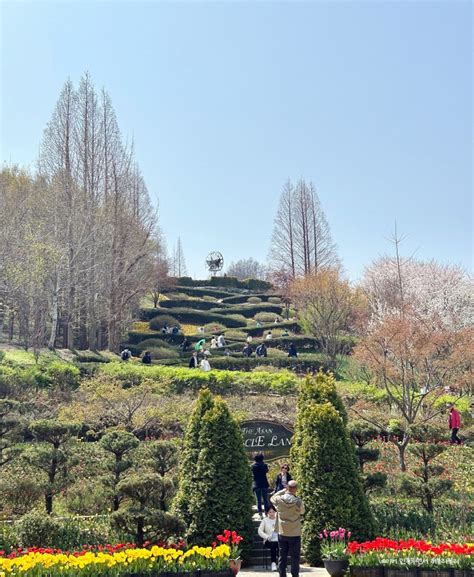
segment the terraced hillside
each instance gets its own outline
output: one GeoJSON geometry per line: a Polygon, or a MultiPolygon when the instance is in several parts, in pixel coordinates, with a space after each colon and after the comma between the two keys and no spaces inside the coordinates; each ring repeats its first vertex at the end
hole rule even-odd
{"type": "MultiPolygon", "coordinates": [[[[302,373],[317,371],[323,364],[323,358],[320,352],[320,340],[305,333],[293,309],[285,307],[280,295],[273,292],[262,292],[201,286],[197,287],[177,286],[162,295],[156,307],[150,302],[144,302],[140,312],[140,320],[134,323],[123,346],[129,348],[134,356],[142,356],[145,351],[149,351],[154,364],[187,366],[194,349],[198,346],[200,355],[207,351],[212,369],[250,370],[256,367],[266,367],[289,368],[302,373]],[[260,343],[265,343],[268,356],[261,358],[256,357],[256,349],[260,343]],[[288,357],[288,351],[292,342],[298,351],[298,357],[288,357]],[[242,352],[247,343],[251,346],[251,356],[247,356],[242,352]],[[219,347],[216,341],[221,334],[224,340],[219,343],[219,347]]],[[[348,352],[352,346],[352,338],[341,341],[341,352],[348,352]]]]}

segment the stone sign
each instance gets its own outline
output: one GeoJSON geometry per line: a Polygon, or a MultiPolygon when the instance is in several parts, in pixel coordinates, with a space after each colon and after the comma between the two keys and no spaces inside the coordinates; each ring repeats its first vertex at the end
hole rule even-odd
{"type": "Polygon", "coordinates": [[[293,431],[286,426],[279,423],[262,420],[255,420],[253,421],[245,421],[241,423],[241,429],[244,441],[244,447],[251,460],[256,453],[262,453],[266,461],[271,461],[280,458],[289,456],[293,431]]]}

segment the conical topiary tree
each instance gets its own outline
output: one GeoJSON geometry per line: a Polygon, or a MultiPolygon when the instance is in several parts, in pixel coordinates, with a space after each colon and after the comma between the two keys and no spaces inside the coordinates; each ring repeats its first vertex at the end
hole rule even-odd
{"type": "MultiPolygon", "coordinates": [[[[208,401],[208,391],[201,394],[196,410],[201,414],[198,448],[194,447],[193,451],[197,458],[189,469],[181,467],[180,494],[186,489],[186,513],[189,519],[187,536],[191,543],[208,544],[226,528],[235,530],[245,538],[242,544],[243,557],[250,550],[253,534],[251,511],[253,500],[251,488],[251,477],[249,464],[243,448],[243,440],[238,423],[233,419],[225,402],[219,397],[214,398],[210,409],[208,401]],[[202,413],[203,401],[209,409],[202,413]]],[[[192,440],[190,431],[196,432],[194,414],[184,443],[192,440]]],[[[188,448],[187,459],[192,451],[188,448]]]]}
{"type": "Polygon", "coordinates": [[[196,473],[196,466],[201,449],[200,440],[200,432],[202,425],[202,420],[206,412],[210,410],[214,405],[214,399],[212,393],[207,389],[201,390],[196,404],[189,420],[184,439],[182,450],[180,454],[179,465],[179,486],[178,491],[173,503],[173,511],[189,526],[192,520],[189,507],[189,496],[190,492],[199,482],[196,473]]]}
{"type": "Polygon", "coordinates": [[[300,493],[306,508],[302,539],[304,553],[309,563],[314,564],[320,561],[320,546],[319,535],[324,528],[332,529],[342,527],[350,529],[355,538],[369,537],[373,530],[373,521],[363,488],[354,448],[346,429],[346,414],[341,401],[337,395],[333,377],[319,374],[316,379],[306,381],[302,387],[302,392],[298,401],[298,414],[295,428],[294,441],[291,453],[295,477],[300,487],[300,493]]]}

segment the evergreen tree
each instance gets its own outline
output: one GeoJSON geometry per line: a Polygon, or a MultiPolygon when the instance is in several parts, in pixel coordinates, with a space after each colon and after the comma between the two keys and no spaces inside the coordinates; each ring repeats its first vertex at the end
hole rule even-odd
{"type": "Polygon", "coordinates": [[[342,402],[336,393],[333,376],[319,374],[316,379],[304,382],[298,402],[298,414],[295,429],[294,442],[291,452],[295,477],[300,486],[300,493],[306,508],[302,539],[304,553],[309,563],[314,564],[320,560],[320,546],[319,535],[322,530],[344,527],[352,531],[354,538],[366,538],[372,533],[373,521],[363,487],[353,445],[346,430],[345,413],[342,402]]]}
{"type": "Polygon", "coordinates": [[[191,522],[191,515],[189,505],[189,496],[191,488],[199,484],[199,480],[196,473],[196,466],[201,448],[200,443],[200,432],[204,415],[214,406],[214,399],[211,392],[207,389],[200,390],[200,393],[196,405],[191,415],[185,435],[181,455],[179,470],[179,489],[173,504],[173,509],[176,514],[183,519],[188,527],[191,522]]]}
{"type": "Polygon", "coordinates": [[[100,443],[103,449],[113,455],[114,459],[111,471],[113,475],[112,481],[112,485],[114,493],[113,500],[113,511],[118,511],[120,503],[120,496],[117,487],[122,477],[124,472],[131,468],[133,463],[131,459],[127,458],[129,453],[138,447],[139,441],[135,435],[126,431],[117,430],[108,432],[101,438],[100,443]]]}
{"type": "Polygon", "coordinates": [[[243,441],[238,423],[233,419],[225,402],[219,397],[209,399],[209,391],[204,391],[201,395],[191,420],[185,443],[187,452],[186,457],[187,463],[191,454],[195,458],[190,467],[183,467],[180,482],[180,495],[186,496],[187,504],[188,540],[193,543],[207,544],[226,528],[235,530],[243,537],[242,548],[244,557],[250,550],[253,537],[253,529],[251,515],[253,499],[251,488],[251,477],[249,464],[243,448],[243,441]],[[199,417],[200,428],[197,438],[197,447],[190,448],[189,443],[196,434],[196,417],[203,414],[199,417]],[[206,412],[202,413],[203,407],[207,407],[206,412]]]}

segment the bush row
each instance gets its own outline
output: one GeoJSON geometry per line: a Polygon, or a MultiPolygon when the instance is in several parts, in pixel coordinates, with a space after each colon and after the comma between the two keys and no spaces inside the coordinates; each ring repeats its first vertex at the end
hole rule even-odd
{"type": "Polygon", "coordinates": [[[162,292],[175,293],[180,293],[188,295],[194,297],[203,297],[208,296],[213,297],[218,299],[228,297],[235,294],[229,291],[219,290],[214,288],[196,287],[183,285],[172,287],[168,290],[162,292]]]}
{"type": "Polygon", "coordinates": [[[194,299],[193,300],[187,299],[168,299],[160,302],[160,306],[166,308],[185,308],[201,310],[205,310],[216,309],[225,307],[225,305],[216,301],[210,301],[194,299]]]}
{"type": "MultiPolygon", "coordinates": [[[[298,351],[321,352],[321,340],[314,337],[299,335],[293,335],[295,336],[281,337],[276,337],[266,341],[267,346],[284,350],[288,349],[290,343],[294,343],[298,351]]],[[[349,336],[340,337],[338,353],[341,354],[350,354],[356,343],[355,337],[349,336]]],[[[262,342],[261,340],[256,342],[262,342]]]]}
{"type": "Polygon", "coordinates": [[[177,278],[177,284],[181,286],[201,287],[210,285],[213,287],[223,287],[256,291],[264,291],[269,290],[273,287],[269,282],[257,279],[246,279],[242,281],[239,280],[235,277],[226,277],[228,276],[220,277],[214,276],[207,280],[192,279],[191,277],[181,277],[177,278]]]}
{"type": "Polygon", "coordinates": [[[222,299],[222,303],[226,305],[229,304],[242,304],[248,302],[248,299],[254,296],[260,298],[264,302],[272,302],[268,300],[271,298],[280,298],[279,296],[274,294],[268,293],[256,293],[252,295],[247,294],[227,297],[222,299]]]}
{"type": "MultiPolygon", "coordinates": [[[[212,363],[229,360],[229,370],[204,372],[194,369],[154,365],[148,366],[121,363],[111,363],[101,366],[99,370],[102,374],[108,375],[122,382],[124,387],[136,386],[147,380],[154,381],[162,386],[165,391],[171,394],[180,394],[186,391],[198,391],[203,388],[208,387],[213,393],[224,394],[231,394],[247,392],[273,392],[281,394],[295,393],[297,389],[298,379],[293,373],[287,371],[275,373],[261,371],[253,373],[244,372],[235,370],[238,360],[256,361],[256,359],[232,359],[227,358],[213,360],[212,363]]],[[[250,370],[243,364],[243,371],[250,370]]]]}
{"type": "MultiPolygon", "coordinates": [[[[172,310],[173,315],[179,322],[186,323],[203,325],[214,322],[219,323],[229,328],[236,328],[245,325],[246,321],[244,317],[240,315],[236,315],[232,314],[226,315],[219,314],[208,311],[201,311],[184,308],[176,308],[172,310]]],[[[150,327],[154,331],[154,320],[161,315],[168,315],[170,311],[168,309],[158,308],[156,309],[141,309],[141,318],[144,320],[151,320],[150,327]]]]}
{"type": "Polygon", "coordinates": [[[272,367],[282,369],[289,369],[294,372],[300,374],[312,373],[317,372],[320,368],[324,369],[324,364],[321,359],[317,358],[312,359],[299,357],[295,359],[286,357],[266,358],[259,359],[254,356],[249,358],[241,357],[226,356],[228,357],[211,358],[211,364],[212,368],[230,371],[251,371],[257,367],[272,367]]]}
{"type": "Polygon", "coordinates": [[[215,312],[221,314],[231,315],[234,314],[238,314],[242,315],[247,318],[253,318],[256,314],[264,312],[267,313],[271,313],[275,315],[281,316],[283,310],[281,306],[275,304],[267,303],[261,303],[259,304],[250,304],[242,306],[234,306],[226,308],[218,309],[212,309],[211,312],[215,312]]]}
{"type": "Polygon", "coordinates": [[[277,329],[277,328],[286,329],[291,332],[298,333],[302,331],[300,324],[296,321],[286,321],[276,324],[273,323],[263,324],[259,327],[255,326],[251,327],[242,327],[238,329],[244,332],[248,335],[255,337],[262,336],[270,330],[277,329]]]}

